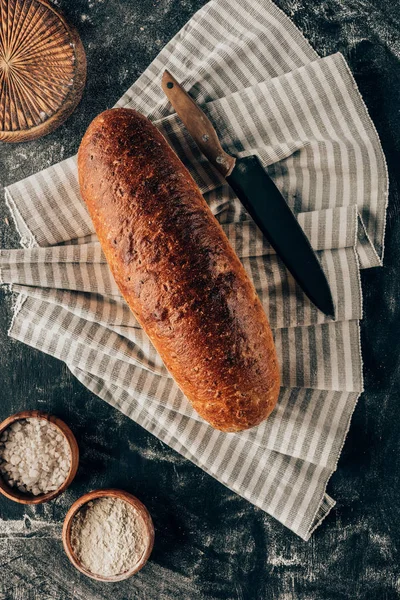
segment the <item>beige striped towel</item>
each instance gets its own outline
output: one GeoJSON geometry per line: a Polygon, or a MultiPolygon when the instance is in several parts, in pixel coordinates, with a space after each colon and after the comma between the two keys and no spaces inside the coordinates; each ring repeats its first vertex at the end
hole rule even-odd
{"type": "Polygon", "coordinates": [[[214,430],[194,412],[167,372],[160,359],[122,299],[110,273],[79,194],[74,156],[7,188],[6,197],[21,236],[22,249],[0,251],[1,277],[19,296],[9,335],[63,360],[82,383],[233,490],[270,514],[306,540],[335,503],[326,492],[326,485],[336,465],[357,399],[363,388],[359,333],[362,305],[359,269],[381,266],[388,185],[385,161],[377,134],[343,57],[339,54],[320,59],[289,19],[269,0],[211,0],[179,32],[117,104],[136,108],[154,121],[189,168],[255,284],[273,329],[282,373],[282,389],[277,407],[268,421],[245,433],[225,434],[214,430]],[[227,150],[240,156],[257,154],[292,208],[318,254],[331,285],[337,309],[337,322],[331,322],[313,307],[300,290],[227,185],[200,154],[160,90],[160,76],[167,67],[208,112],[227,150]]]}

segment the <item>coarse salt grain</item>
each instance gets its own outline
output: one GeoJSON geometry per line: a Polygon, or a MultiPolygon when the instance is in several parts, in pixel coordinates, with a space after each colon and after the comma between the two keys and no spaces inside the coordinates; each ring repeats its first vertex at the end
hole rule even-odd
{"type": "Polygon", "coordinates": [[[58,489],[66,479],[70,470],[71,458],[69,446],[65,436],[61,435],[57,427],[45,419],[29,418],[17,421],[5,430],[0,437],[0,472],[3,479],[12,487],[16,487],[19,491],[35,495],[44,494],[58,489]]]}

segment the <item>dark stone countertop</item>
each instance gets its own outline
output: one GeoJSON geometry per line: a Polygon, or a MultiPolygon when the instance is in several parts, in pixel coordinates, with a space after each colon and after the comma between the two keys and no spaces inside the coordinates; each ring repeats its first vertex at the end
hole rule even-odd
{"type": "MultiPolygon", "coordinates": [[[[0,419],[25,408],[39,408],[64,417],[76,434],[82,453],[80,470],[71,489],[56,501],[36,508],[26,508],[0,497],[0,600],[170,600],[222,599],[227,600],[392,600],[400,598],[399,546],[400,542],[400,446],[398,428],[400,413],[399,391],[400,377],[400,224],[399,220],[400,146],[400,0],[278,0],[279,4],[323,56],[340,50],[350,64],[381,137],[390,168],[391,188],[384,268],[362,273],[365,315],[362,328],[366,391],[359,401],[341,459],[328,489],[338,505],[307,544],[262,512],[234,494],[82,387],[59,361],[6,338],[11,311],[11,296],[3,291],[0,296],[0,419]],[[85,491],[102,486],[119,486],[138,495],[151,510],[156,528],[156,542],[152,558],[144,570],[129,581],[103,585],[83,577],[68,563],[60,541],[61,523],[69,505],[85,491]]],[[[31,143],[0,146],[1,184],[7,185],[75,153],[84,130],[96,114],[114,104],[172,36],[205,1],[198,0],[59,0],[57,4],[79,31],[88,55],[88,80],[83,100],[71,118],[53,134],[31,143]]],[[[0,247],[17,246],[17,238],[0,199],[0,247]]]]}

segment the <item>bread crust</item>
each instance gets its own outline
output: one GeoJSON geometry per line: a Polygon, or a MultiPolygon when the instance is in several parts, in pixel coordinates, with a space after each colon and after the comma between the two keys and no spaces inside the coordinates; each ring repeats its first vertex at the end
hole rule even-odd
{"type": "Polygon", "coordinates": [[[278,364],[272,335],[267,318],[253,286],[221,227],[211,212],[190,174],[155,126],[144,116],[133,110],[119,108],[103,112],[90,125],[82,141],[78,155],[78,165],[80,189],[114,278],[130,308],[161,356],[168,370],[197,412],[215,428],[227,432],[244,430],[257,425],[269,416],[277,401],[280,383],[278,364]]]}

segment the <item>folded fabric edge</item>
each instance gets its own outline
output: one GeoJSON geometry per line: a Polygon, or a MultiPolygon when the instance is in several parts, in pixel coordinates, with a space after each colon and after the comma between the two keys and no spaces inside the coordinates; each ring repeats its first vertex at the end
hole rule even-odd
{"type": "Polygon", "coordinates": [[[33,234],[25,222],[9,190],[5,187],[4,193],[6,205],[9,210],[17,231],[20,237],[20,245],[24,248],[33,248],[39,246],[33,234]]]}
{"type": "MultiPolygon", "coordinates": [[[[9,328],[8,327],[7,335],[12,338],[12,330],[14,326],[16,320],[24,304],[28,297],[29,296],[21,293],[18,293],[14,304],[12,308],[12,316],[9,328]]],[[[12,285],[9,285],[9,289],[12,293],[13,291],[12,285]]]]}
{"type": "MultiPolygon", "coordinates": [[[[383,256],[380,257],[369,235],[362,217],[358,210],[358,216],[357,235],[358,239],[357,244],[357,253],[359,260],[359,266],[360,270],[377,267],[383,267],[383,256]]],[[[384,221],[384,227],[386,227],[386,215],[384,221]]]]}
{"type": "MultiPolygon", "coordinates": [[[[337,469],[338,465],[351,424],[354,412],[358,403],[360,397],[364,390],[364,384],[363,361],[361,339],[361,331],[359,321],[358,322],[358,351],[360,363],[361,389],[360,393],[355,397],[353,406],[348,415],[348,420],[337,455],[337,459],[333,467],[328,474],[323,487],[324,492],[322,497],[316,508],[315,513],[309,528],[305,533],[304,537],[302,536],[305,541],[309,541],[312,535],[315,531],[322,523],[329,514],[334,506],[336,505],[336,501],[327,494],[326,490],[332,476],[337,469]]],[[[354,252],[358,267],[358,284],[360,293],[361,311],[361,319],[363,316],[363,295],[360,272],[361,267],[359,254],[356,250],[357,246],[354,246],[354,252]]],[[[363,227],[362,220],[357,218],[355,228],[355,244],[359,238],[359,221],[363,227]]],[[[368,237],[369,244],[374,250],[376,255],[376,250],[368,237]]],[[[386,222],[386,212],[383,220],[386,222]]]]}
{"type": "Polygon", "coordinates": [[[324,489],[323,495],[317,506],[312,520],[308,530],[304,531],[304,536],[301,535],[305,541],[309,540],[314,532],[327,516],[336,503],[326,492],[327,487],[332,476],[336,471],[351,424],[354,412],[358,403],[359,399],[363,392],[360,392],[355,399],[353,407],[349,414],[347,425],[345,430],[340,448],[338,452],[338,457],[335,464],[329,472],[324,483],[323,491],[324,489]]]}
{"type": "Polygon", "coordinates": [[[301,538],[305,541],[309,541],[312,535],[315,531],[322,523],[336,505],[336,501],[333,499],[325,492],[314,518],[313,524],[308,533],[301,538]]]}
{"type": "Polygon", "coordinates": [[[345,58],[341,52],[337,52],[352,84],[356,96],[354,98],[358,100],[360,109],[363,111],[364,115],[376,137],[378,144],[380,154],[383,165],[385,178],[385,191],[384,196],[385,200],[384,204],[381,208],[382,213],[383,224],[380,242],[381,248],[380,253],[376,252],[380,261],[380,266],[382,266],[383,262],[385,246],[385,238],[388,202],[389,200],[389,175],[387,163],[378,131],[371,117],[367,106],[358,87],[356,80],[345,58]]]}

